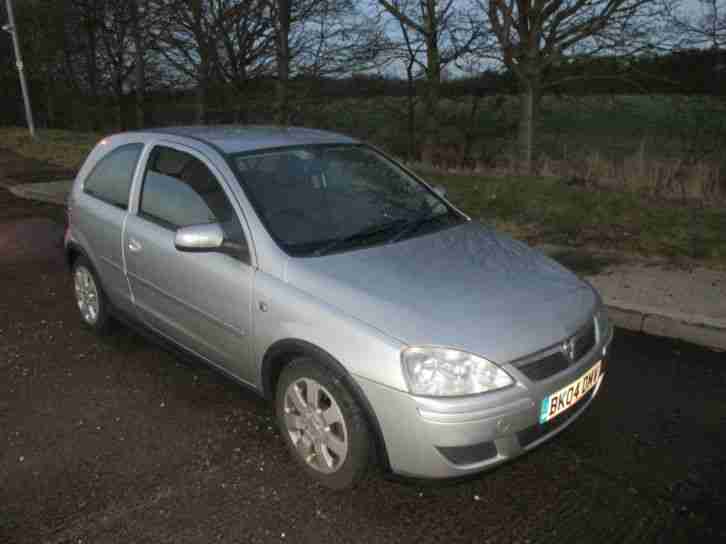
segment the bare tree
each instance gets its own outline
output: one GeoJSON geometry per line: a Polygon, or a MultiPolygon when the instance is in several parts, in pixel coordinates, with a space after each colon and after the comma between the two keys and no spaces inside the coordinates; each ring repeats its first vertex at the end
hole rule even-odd
{"type": "Polygon", "coordinates": [[[425,56],[420,60],[415,61],[423,68],[426,78],[425,102],[426,106],[425,143],[421,159],[430,163],[438,143],[440,87],[443,69],[448,65],[472,50],[480,36],[480,29],[466,8],[468,4],[464,2],[455,3],[454,0],[377,0],[377,3],[405,29],[407,34],[404,38],[410,40],[420,39],[424,43],[425,56]]]}
{"type": "Polygon", "coordinates": [[[287,124],[289,119],[289,87],[291,54],[290,53],[290,36],[293,14],[291,0],[268,0],[268,6],[274,22],[275,36],[275,53],[277,77],[276,90],[276,121],[280,124],[287,124]]]}
{"type": "Polygon", "coordinates": [[[100,45],[99,54],[100,81],[113,95],[117,108],[117,123],[120,130],[126,130],[126,119],[124,113],[124,98],[128,85],[128,80],[133,71],[135,58],[133,48],[132,22],[134,21],[131,2],[106,2],[99,7],[102,11],[98,33],[100,45]]]}
{"type": "Polygon", "coordinates": [[[632,53],[652,39],[651,24],[655,20],[661,20],[661,6],[659,0],[477,0],[487,16],[492,30],[499,44],[499,58],[512,71],[519,85],[520,101],[520,114],[518,142],[522,167],[526,173],[532,171],[533,145],[539,105],[548,70],[569,54],[596,55],[605,51],[612,53],[632,53]]]}
{"type": "Polygon", "coordinates": [[[250,0],[232,7],[219,20],[218,68],[225,82],[229,82],[238,93],[244,93],[250,80],[269,74],[273,60],[274,32],[269,10],[264,0],[250,0]]]}
{"type": "Polygon", "coordinates": [[[82,63],[77,58],[69,59],[69,70],[74,70],[76,75],[80,75],[75,67],[82,66],[84,70],[83,79],[89,95],[92,111],[92,125],[94,129],[100,128],[98,114],[100,91],[100,72],[99,68],[100,32],[103,16],[103,5],[106,0],[71,0],[71,33],[68,37],[68,42],[75,45],[76,51],[86,53],[82,63]]]}
{"type": "Polygon", "coordinates": [[[148,116],[146,105],[146,95],[149,78],[149,65],[158,65],[153,32],[156,19],[156,5],[153,0],[129,0],[129,10],[131,21],[132,46],[134,61],[133,81],[135,100],[135,123],[138,128],[142,128],[147,124],[148,116]]]}
{"type": "Polygon", "coordinates": [[[691,3],[686,4],[667,2],[666,4],[673,29],[678,37],[676,45],[680,47],[688,47],[711,48],[718,51],[723,49],[726,44],[726,0],[697,0],[697,4],[691,3]]]}
{"type": "Polygon", "coordinates": [[[375,64],[381,34],[378,28],[359,14],[355,0],[266,0],[273,21],[275,37],[276,93],[276,121],[281,124],[287,124],[291,121],[290,82],[293,77],[299,75],[316,78],[337,74],[348,73],[375,64]]]}
{"type": "Polygon", "coordinates": [[[421,40],[414,40],[412,37],[408,27],[399,19],[399,26],[403,40],[403,56],[402,60],[405,66],[406,80],[407,84],[406,89],[408,148],[408,161],[414,160],[416,156],[416,83],[417,75],[415,71],[417,64],[421,65],[419,60],[424,46],[421,40]]]}
{"type": "Polygon", "coordinates": [[[211,90],[214,83],[224,81],[225,74],[236,83],[242,81],[244,71],[259,60],[264,42],[265,24],[261,22],[260,10],[264,10],[263,2],[242,0],[155,0],[158,5],[156,39],[160,51],[168,63],[195,85],[197,98],[197,121],[203,124],[207,120],[211,90]]]}

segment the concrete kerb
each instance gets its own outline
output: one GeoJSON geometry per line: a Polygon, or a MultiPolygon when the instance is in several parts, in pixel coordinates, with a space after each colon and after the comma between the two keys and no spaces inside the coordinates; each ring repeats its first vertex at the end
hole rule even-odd
{"type": "Polygon", "coordinates": [[[610,304],[605,301],[612,321],[619,327],[658,336],[680,339],[719,350],[726,350],[726,323],[703,316],[670,314],[664,311],[650,308],[626,307],[610,304]]]}
{"type": "Polygon", "coordinates": [[[9,189],[13,194],[19,197],[34,200],[56,204],[64,205],[68,194],[74,181],[72,180],[61,180],[57,181],[44,183],[29,183],[10,186],[9,189]]]}
{"type": "MultiPolygon", "coordinates": [[[[680,339],[718,350],[726,350],[726,319],[716,318],[694,313],[685,313],[669,307],[633,303],[615,297],[601,284],[598,288],[602,295],[611,319],[617,326],[630,330],[658,336],[680,339]]],[[[538,248],[551,256],[574,250],[572,248],[550,245],[543,245],[538,248]]],[[[650,262],[656,264],[666,262],[662,259],[651,259],[650,262]]],[[[628,261],[632,256],[623,254],[621,261],[628,261]]],[[[597,275],[585,278],[592,281],[597,275]]]]}

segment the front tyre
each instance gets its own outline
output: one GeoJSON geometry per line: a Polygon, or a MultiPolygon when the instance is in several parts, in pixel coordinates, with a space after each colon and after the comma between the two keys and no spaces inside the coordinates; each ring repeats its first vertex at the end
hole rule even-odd
{"type": "Polygon", "coordinates": [[[296,359],[284,368],[277,385],[275,404],[277,421],[285,443],[295,459],[311,477],[327,487],[334,489],[341,489],[352,486],[362,478],[368,466],[371,450],[370,434],[361,409],[341,379],[333,370],[307,357],[296,359]]]}
{"type": "Polygon", "coordinates": [[[109,326],[109,319],[107,303],[106,299],[94,270],[90,263],[85,257],[81,256],[74,262],[72,270],[75,298],[83,324],[99,334],[107,333],[109,326]]]}

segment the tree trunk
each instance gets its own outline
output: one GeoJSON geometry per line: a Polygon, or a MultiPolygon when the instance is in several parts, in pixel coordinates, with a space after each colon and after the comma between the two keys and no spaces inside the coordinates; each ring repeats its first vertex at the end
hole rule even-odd
{"type": "Polygon", "coordinates": [[[209,75],[209,69],[208,60],[206,55],[206,51],[201,51],[201,57],[197,79],[196,98],[196,104],[197,108],[196,115],[196,122],[199,124],[206,124],[207,120],[207,105],[208,97],[209,75]]]}
{"type": "Polygon", "coordinates": [[[277,0],[278,14],[277,43],[277,66],[278,76],[276,85],[277,103],[276,122],[282,125],[287,125],[289,122],[289,83],[290,61],[289,36],[291,17],[291,6],[289,0],[277,0]]]}
{"type": "Polygon", "coordinates": [[[121,87],[117,84],[116,96],[117,102],[118,130],[122,132],[127,130],[126,121],[125,115],[124,100],[125,99],[122,86],[121,87]]]}
{"type": "Polygon", "coordinates": [[[92,111],[90,116],[91,122],[91,127],[93,131],[98,131],[100,127],[98,119],[99,112],[98,81],[97,56],[97,38],[95,30],[95,21],[88,21],[87,34],[88,43],[87,56],[87,70],[89,90],[92,111]]]}
{"type": "Polygon", "coordinates": [[[46,128],[55,128],[56,123],[55,90],[53,87],[51,77],[47,77],[45,87],[46,109],[46,128]]]}
{"type": "Polygon", "coordinates": [[[197,82],[196,95],[196,122],[199,124],[205,124],[207,119],[207,91],[206,87],[207,85],[206,78],[202,79],[197,82]]]}
{"type": "Polygon", "coordinates": [[[441,71],[437,35],[432,32],[427,37],[427,65],[426,72],[427,76],[426,105],[426,111],[427,117],[426,121],[425,142],[424,148],[422,154],[422,161],[426,163],[433,164],[439,141],[439,104],[441,71]]]}
{"type": "Polygon", "coordinates": [[[415,84],[413,74],[413,58],[407,65],[407,107],[408,109],[407,114],[408,144],[408,161],[416,161],[415,113],[415,84]]]}
{"type": "Polygon", "coordinates": [[[534,137],[534,116],[535,102],[534,89],[531,84],[525,84],[520,92],[520,115],[518,133],[518,141],[520,168],[523,174],[532,174],[533,141],[534,137]]]}
{"type": "Polygon", "coordinates": [[[278,56],[279,63],[278,72],[278,79],[276,83],[276,122],[282,125],[287,125],[289,122],[289,64],[283,60],[284,56],[278,56]]]}
{"type": "Polygon", "coordinates": [[[142,38],[141,25],[142,14],[137,0],[132,0],[131,8],[133,16],[133,39],[135,51],[134,80],[135,78],[135,123],[137,128],[140,129],[144,127],[146,123],[144,98],[146,81],[145,80],[145,63],[144,46],[142,38]]]}
{"type": "Polygon", "coordinates": [[[519,165],[522,173],[528,175],[532,174],[534,165],[536,132],[539,119],[540,106],[542,95],[542,80],[543,74],[535,61],[528,59],[520,65],[520,73],[518,78],[520,97],[520,115],[518,131],[518,143],[519,165]]]}

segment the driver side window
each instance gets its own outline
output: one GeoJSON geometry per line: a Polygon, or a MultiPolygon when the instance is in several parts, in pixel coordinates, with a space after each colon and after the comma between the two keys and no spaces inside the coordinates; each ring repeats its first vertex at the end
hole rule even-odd
{"type": "Polygon", "coordinates": [[[139,208],[139,216],[170,230],[193,225],[212,223],[219,223],[225,232],[225,237],[229,240],[246,245],[244,234],[235,211],[215,176],[202,161],[187,153],[168,147],[156,146],[152,151],[147,162],[142,189],[139,208]]]}

